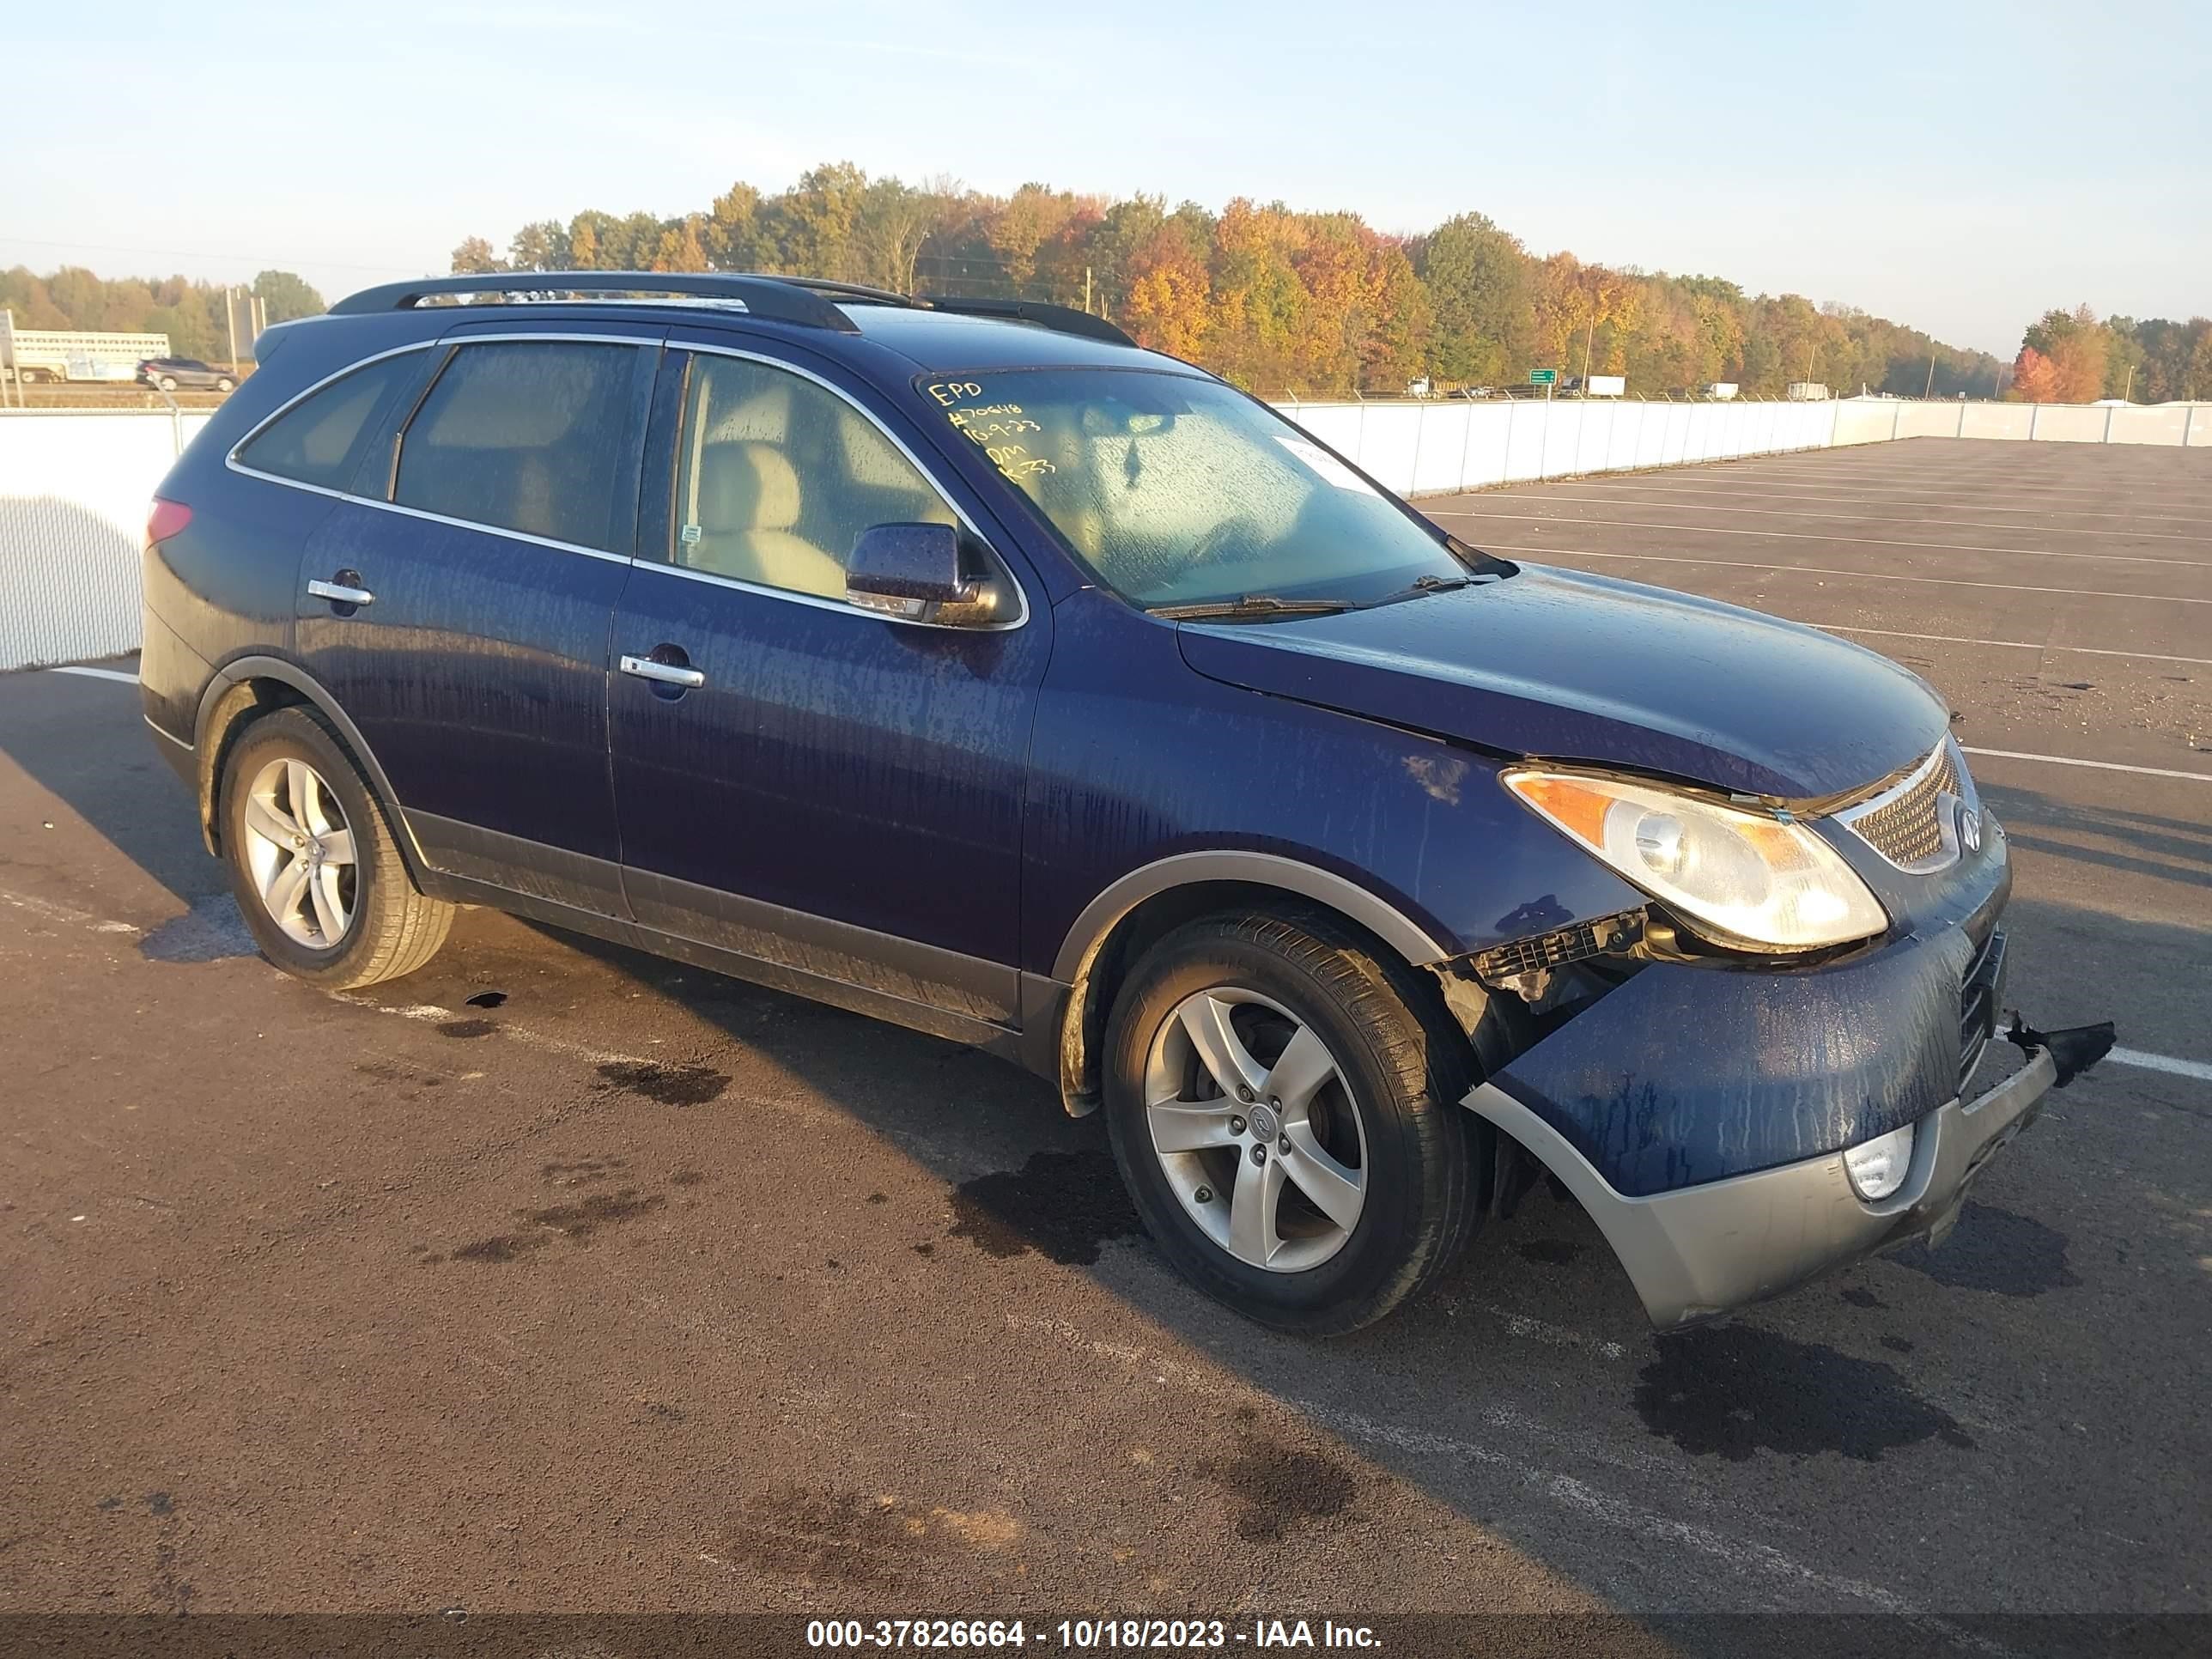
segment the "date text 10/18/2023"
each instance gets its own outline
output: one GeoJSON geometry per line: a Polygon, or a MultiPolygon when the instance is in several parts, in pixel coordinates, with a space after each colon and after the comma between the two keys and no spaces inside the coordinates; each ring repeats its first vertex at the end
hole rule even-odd
{"type": "Polygon", "coordinates": [[[809,1620],[805,1633],[809,1647],[834,1650],[845,1649],[1021,1650],[1033,1643],[1046,1649],[1073,1651],[1217,1650],[1243,1646],[1249,1649],[1373,1650],[1382,1646],[1377,1634],[1368,1626],[1322,1620],[1255,1619],[1236,1626],[1222,1620],[1078,1619],[1057,1620],[927,1619],[809,1620]]]}

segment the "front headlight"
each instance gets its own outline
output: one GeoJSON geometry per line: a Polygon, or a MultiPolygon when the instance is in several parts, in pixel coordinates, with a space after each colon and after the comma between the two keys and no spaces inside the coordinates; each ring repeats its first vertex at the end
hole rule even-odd
{"type": "Polygon", "coordinates": [[[1881,933],[1889,925],[1885,908],[1841,857],[1807,826],[1649,785],[1579,775],[1516,769],[1503,774],[1503,781],[1522,801],[1632,883],[1727,939],[1765,949],[1808,949],[1847,942],[1881,933]]]}

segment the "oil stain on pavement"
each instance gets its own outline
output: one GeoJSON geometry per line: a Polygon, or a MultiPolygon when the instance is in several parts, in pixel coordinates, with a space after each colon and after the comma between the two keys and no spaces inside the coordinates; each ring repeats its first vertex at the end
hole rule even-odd
{"type": "Polygon", "coordinates": [[[1196,1472],[1230,1495],[1240,1507],[1234,1525],[1238,1536],[1249,1542],[1273,1544],[1300,1526],[1334,1519],[1347,1510],[1355,1491],[1352,1475],[1340,1465],[1312,1451],[1276,1444],[1247,1433],[1234,1456],[1201,1458],[1194,1466],[1196,1472]]]}
{"type": "Polygon", "coordinates": [[[641,1194],[632,1188],[612,1194],[594,1194],[575,1203],[515,1212],[525,1230],[487,1237],[455,1249],[448,1255],[429,1255],[420,1258],[424,1265],[436,1265],[447,1261],[504,1264],[544,1248],[560,1237],[580,1246],[588,1245],[602,1229],[625,1224],[666,1206],[665,1194],[641,1194]]]}
{"type": "Polygon", "coordinates": [[[1040,1152],[1031,1155],[1019,1171],[994,1171],[959,1184],[951,1197],[957,1221],[947,1237],[965,1239],[991,1256],[1008,1259],[1035,1249],[1063,1267],[1095,1264],[1105,1241],[1138,1236],[1142,1228],[1109,1152],[1096,1148],[1073,1152],[1040,1152]]]}
{"type": "Polygon", "coordinates": [[[732,1081],[727,1074],[703,1066],[672,1066],[650,1062],[617,1061],[601,1065],[596,1069],[603,1081],[600,1092],[620,1091],[659,1104],[682,1108],[707,1104],[723,1095],[732,1081]]]}
{"type": "Polygon", "coordinates": [[[2077,1285],[2081,1281],[2067,1266],[2068,1238],[2045,1224],[2008,1210],[1970,1201],[1964,1205],[1958,1225],[1940,1248],[1915,1243],[1890,1259],[1946,1285],[2020,1297],[2035,1297],[2051,1290],[2077,1285]]]}
{"type": "Polygon", "coordinates": [[[1799,1456],[1830,1452],[1856,1461],[1876,1462],[1887,1451],[1932,1438],[1955,1448],[1972,1449],[1975,1443],[1956,1420],[1913,1392],[1893,1367],[1752,1327],[1735,1325],[1694,1328],[1656,1340],[1657,1355],[1639,1375],[1633,1401],[1648,1429],[1686,1452],[1741,1463],[1764,1450],[1799,1456]]]}

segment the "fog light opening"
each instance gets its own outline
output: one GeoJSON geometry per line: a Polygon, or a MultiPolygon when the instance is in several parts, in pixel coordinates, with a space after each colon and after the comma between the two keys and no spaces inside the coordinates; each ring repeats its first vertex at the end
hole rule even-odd
{"type": "Polygon", "coordinates": [[[1915,1124],[1910,1123],[1849,1149],[1844,1154],[1850,1182],[1861,1198],[1871,1201],[1883,1200],[1900,1189],[1909,1171],[1915,1139],[1915,1124]]]}

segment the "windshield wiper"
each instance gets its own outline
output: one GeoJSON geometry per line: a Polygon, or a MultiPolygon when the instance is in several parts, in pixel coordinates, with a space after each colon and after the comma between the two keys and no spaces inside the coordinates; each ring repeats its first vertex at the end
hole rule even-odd
{"type": "Polygon", "coordinates": [[[1247,594],[1233,599],[1148,607],[1149,614],[1170,620],[1236,620],[1336,614],[1352,609],[1350,602],[1336,599],[1287,599],[1267,594],[1247,594]]]}
{"type": "Polygon", "coordinates": [[[1425,573],[1406,587],[1370,602],[1365,608],[1371,608],[1419,597],[1431,592],[1450,591],[1473,585],[1478,579],[1471,575],[1445,576],[1425,573]]]}

